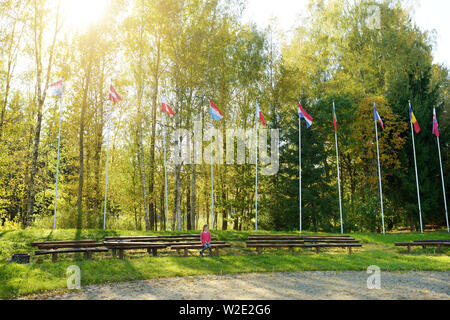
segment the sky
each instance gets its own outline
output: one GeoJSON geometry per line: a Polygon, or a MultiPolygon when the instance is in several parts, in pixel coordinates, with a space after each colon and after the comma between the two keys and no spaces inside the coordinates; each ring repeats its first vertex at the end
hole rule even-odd
{"type": "MultiPolygon", "coordinates": [[[[413,14],[413,19],[418,26],[423,30],[431,31],[436,30],[435,42],[433,54],[435,63],[442,63],[450,67],[450,20],[449,16],[450,8],[450,0],[416,0],[417,5],[415,6],[413,14]]],[[[244,13],[244,19],[253,21],[262,28],[266,27],[270,18],[276,17],[281,28],[287,32],[294,26],[299,23],[299,18],[305,10],[308,0],[248,0],[247,10],[244,13]]]]}

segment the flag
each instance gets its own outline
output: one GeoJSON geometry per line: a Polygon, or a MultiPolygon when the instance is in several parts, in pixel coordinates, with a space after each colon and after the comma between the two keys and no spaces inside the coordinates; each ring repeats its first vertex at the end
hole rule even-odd
{"type": "Polygon", "coordinates": [[[256,115],[260,122],[264,124],[262,125],[266,125],[266,123],[262,113],[258,104],[257,102],[256,104],[256,115]]]}
{"type": "Polygon", "coordinates": [[[433,134],[437,137],[441,136],[440,135],[439,132],[439,128],[436,114],[435,107],[433,110],[433,134]]]}
{"type": "Polygon", "coordinates": [[[59,96],[61,99],[63,92],[63,81],[61,80],[48,86],[47,87],[47,94],[50,96],[59,96]]]}
{"type": "Polygon", "coordinates": [[[375,121],[379,120],[380,122],[380,124],[383,130],[384,130],[384,125],[382,120],[375,106],[374,108],[374,119],[375,121]]]}
{"type": "Polygon", "coordinates": [[[173,111],[164,98],[162,98],[162,107],[161,111],[173,116],[174,115],[175,115],[174,111],[173,111]]]}
{"type": "Polygon", "coordinates": [[[410,119],[412,124],[413,124],[415,132],[416,132],[417,135],[420,131],[421,130],[417,120],[416,119],[411,107],[410,105],[409,107],[410,119]]]}
{"type": "Polygon", "coordinates": [[[333,120],[335,131],[336,134],[337,132],[337,119],[334,104],[333,107],[333,120]]]}
{"type": "Polygon", "coordinates": [[[119,102],[120,101],[122,101],[122,99],[115,90],[111,84],[110,89],[109,100],[110,100],[115,104],[119,102]]]}
{"type": "Polygon", "coordinates": [[[299,114],[300,118],[301,118],[305,119],[307,127],[308,128],[312,125],[313,121],[313,118],[305,111],[301,105],[300,103],[299,106],[299,114]]]}
{"type": "Polygon", "coordinates": [[[223,114],[221,112],[214,104],[211,98],[210,100],[210,107],[209,111],[212,117],[215,121],[219,121],[223,118],[223,114]]]}

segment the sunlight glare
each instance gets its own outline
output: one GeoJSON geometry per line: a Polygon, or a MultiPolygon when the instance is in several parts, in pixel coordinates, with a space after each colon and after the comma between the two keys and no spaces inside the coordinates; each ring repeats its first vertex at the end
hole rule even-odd
{"type": "Polygon", "coordinates": [[[75,29],[79,31],[84,30],[92,24],[95,23],[101,19],[107,9],[108,0],[62,0],[62,5],[65,18],[66,19],[65,24],[69,27],[75,29]]]}

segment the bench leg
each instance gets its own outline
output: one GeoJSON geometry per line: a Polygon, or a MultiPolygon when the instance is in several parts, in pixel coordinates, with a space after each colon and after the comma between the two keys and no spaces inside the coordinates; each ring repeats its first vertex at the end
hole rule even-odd
{"type": "Polygon", "coordinates": [[[124,250],[119,249],[119,259],[123,260],[124,258],[124,250]]]}
{"type": "Polygon", "coordinates": [[[441,247],[440,243],[437,247],[437,252],[440,253],[441,253],[441,247]]]}
{"type": "Polygon", "coordinates": [[[410,245],[406,246],[408,247],[408,253],[412,252],[411,251],[411,246],[410,245]]]}
{"type": "Polygon", "coordinates": [[[188,250],[186,247],[184,250],[184,256],[187,257],[188,257],[188,250]]]}
{"type": "Polygon", "coordinates": [[[261,255],[261,248],[257,247],[256,250],[258,255],[261,255]]]}
{"type": "Polygon", "coordinates": [[[318,246],[315,247],[316,250],[316,254],[319,254],[320,252],[320,247],[318,246]]]}
{"type": "Polygon", "coordinates": [[[216,256],[219,256],[219,247],[217,247],[216,246],[215,251],[216,256]]]}
{"type": "Polygon", "coordinates": [[[52,262],[56,262],[57,260],[58,253],[54,252],[53,254],[52,252],[52,262]]]}
{"type": "Polygon", "coordinates": [[[89,251],[85,251],[84,254],[84,258],[87,260],[92,260],[92,252],[89,251]]]}
{"type": "Polygon", "coordinates": [[[351,256],[352,252],[352,247],[348,247],[348,254],[350,254],[351,256]]]}
{"type": "Polygon", "coordinates": [[[117,250],[116,249],[112,249],[112,253],[113,257],[116,257],[117,253],[117,250]]]}
{"type": "Polygon", "coordinates": [[[289,251],[292,256],[294,253],[294,248],[293,247],[289,247],[289,251]]]}
{"type": "Polygon", "coordinates": [[[152,254],[155,258],[157,255],[157,248],[152,248],[152,254]]]}

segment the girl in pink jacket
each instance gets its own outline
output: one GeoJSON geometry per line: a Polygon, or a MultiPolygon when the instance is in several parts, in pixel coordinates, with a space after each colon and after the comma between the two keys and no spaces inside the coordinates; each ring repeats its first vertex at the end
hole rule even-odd
{"type": "Polygon", "coordinates": [[[208,225],[204,225],[203,230],[200,237],[203,248],[200,252],[200,256],[203,257],[203,254],[204,250],[209,249],[210,255],[212,255],[211,242],[211,234],[210,236],[208,225]]]}

